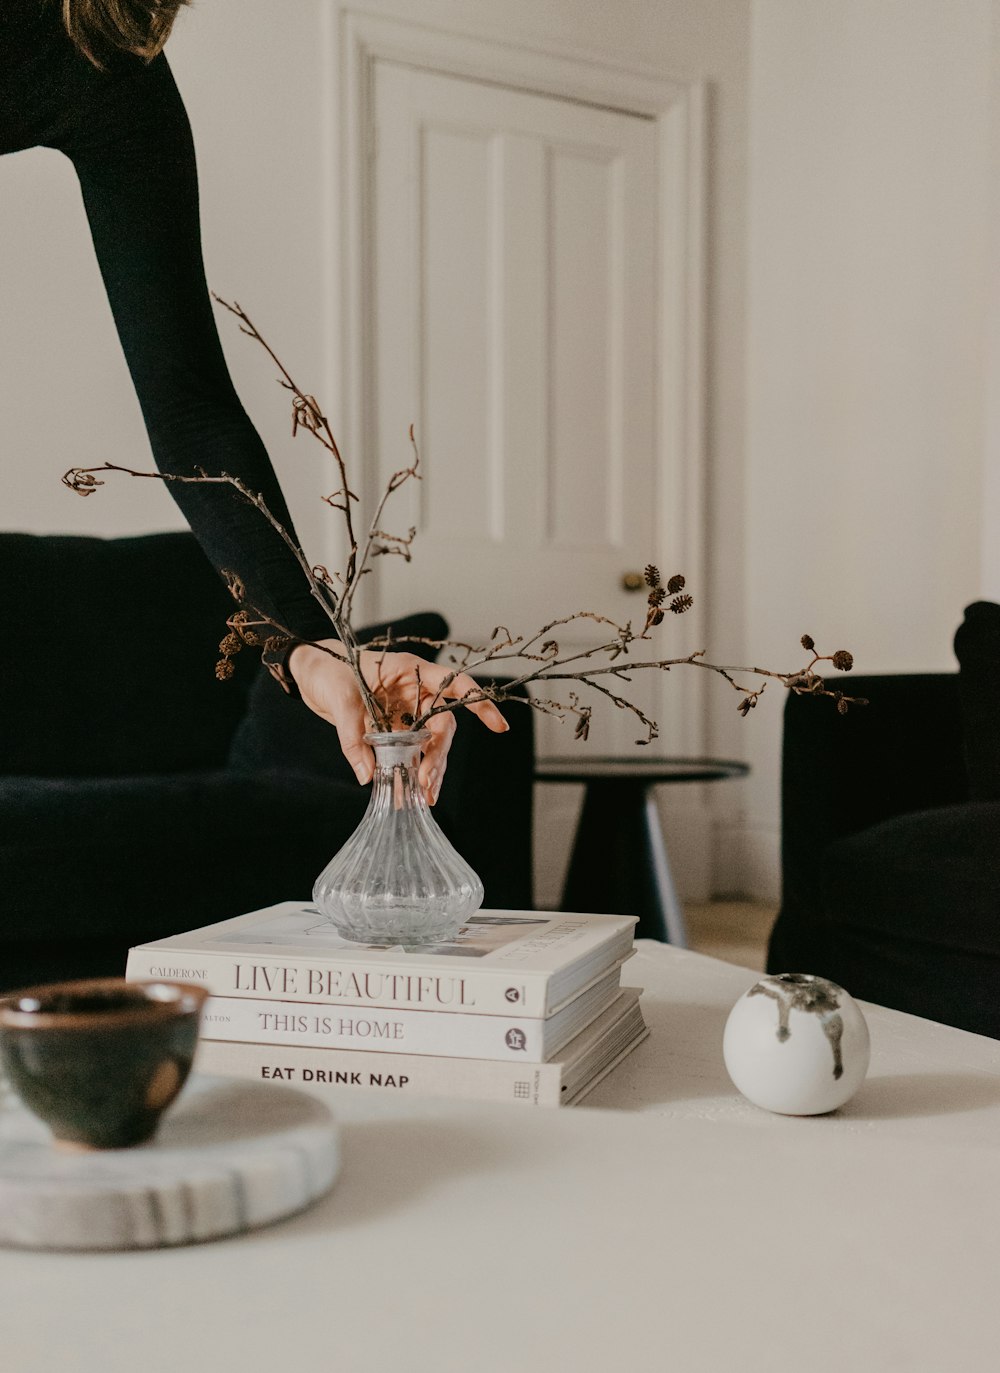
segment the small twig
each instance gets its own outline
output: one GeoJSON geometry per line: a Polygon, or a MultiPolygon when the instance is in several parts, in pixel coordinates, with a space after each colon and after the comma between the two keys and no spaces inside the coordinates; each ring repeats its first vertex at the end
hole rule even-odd
{"type": "MultiPolygon", "coordinates": [[[[414,453],[414,460],[411,466],[400,469],[392,474],[381,497],[369,527],[368,535],[360,557],[348,569],[342,601],[343,615],[350,617],[355,589],[362,576],[369,570],[368,564],[373,554],[376,537],[391,537],[379,533],[384,509],[389,497],[410,478],[420,480],[419,467],[420,459],[412,425],[408,434],[414,453]]],[[[411,530],[408,539],[398,541],[408,546],[417,531],[411,530]]]]}

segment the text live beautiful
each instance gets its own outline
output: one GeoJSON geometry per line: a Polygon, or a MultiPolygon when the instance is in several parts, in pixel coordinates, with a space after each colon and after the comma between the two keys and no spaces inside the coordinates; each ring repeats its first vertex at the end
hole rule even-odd
{"type": "MultiPolygon", "coordinates": [[[[234,962],[232,991],[238,993],[265,993],[354,1003],[367,1002],[381,1006],[402,1005],[421,1005],[471,1007],[476,1005],[475,996],[464,978],[451,976],[413,975],[372,972],[357,972],[334,968],[314,968],[300,969],[293,966],[234,962]]],[[[203,968],[171,966],[153,966],[147,976],[188,981],[207,982],[210,974],[203,968]]]]}

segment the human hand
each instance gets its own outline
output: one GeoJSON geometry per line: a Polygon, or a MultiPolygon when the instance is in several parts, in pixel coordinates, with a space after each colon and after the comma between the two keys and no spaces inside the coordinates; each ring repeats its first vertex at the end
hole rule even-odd
{"type": "MultiPolygon", "coordinates": [[[[364,700],[339,640],[329,639],[294,647],[286,664],[307,707],[337,729],[342,751],[363,785],[370,781],[374,771],[374,754],[363,738],[368,728],[364,700]]],[[[442,685],[455,669],[419,658],[412,653],[360,650],[361,669],[369,686],[403,702],[415,716],[428,709],[436,696],[455,700],[480,688],[468,674],[458,673],[446,687],[442,685]]],[[[447,756],[456,728],[454,710],[433,715],[425,725],[431,736],[424,749],[418,776],[430,804],[436,804],[447,764],[447,756]]],[[[494,702],[480,701],[466,705],[492,732],[506,732],[510,727],[494,702]]]]}

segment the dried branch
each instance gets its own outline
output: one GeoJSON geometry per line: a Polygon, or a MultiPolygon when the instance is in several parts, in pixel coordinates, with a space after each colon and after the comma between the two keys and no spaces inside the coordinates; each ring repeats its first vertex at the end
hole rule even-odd
{"type": "Polygon", "coordinates": [[[353,507],[359,500],[349,484],[347,468],[328,420],[314,396],[303,391],[241,306],[213,295],[217,303],[237,318],[241,331],[260,345],[278,368],[280,385],[292,393],[292,437],[303,429],[321,443],[335,461],[339,488],[321,499],[344,517],[348,553],[342,571],[312,565],[259,493],[229,473],[210,474],[201,469],[191,475],[139,471],[113,463],[69,470],[61,479],[69,488],[86,497],[105,484],[100,473],[119,473],[171,482],[227,485],[256,508],[290,550],[331,625],[331,637],[340,640],[342,654],[314,640],[304,640],[248,602],[245,582],[237,573],[223,573],[239,608],[227,621],[228,632],[222,640],[215,674],[223,680],[233,675],[235,657],[246,645],[270,651],[308,641],[351,667],[373,728],[387,731],[399,725],[418,730],[437,714],[484,702],[517,701],[545,714],[575,719],[575,737],[587,739],[594,705],[581,700],[579,689],[587,688],[635,717],[647,733],[635,743],[646,745],[658,737],[658,725],[617,688],[632,682],[635,673],[693,667],[719,674],[741,696],[737,708],[745,717],[756,706],[769,681],[776,681],[792,693],[832,697],[840,714],[865,701],[830,687],[814,668],[825,661],[839,671],[850,671],[854,660],[846,649],[822,656],[809,635],[802,635],[801,646],[813,656],[804,667],[790,671],[709,663],[702,649],[680,657],[633,661],[629,652],[637,642],[648,642],[669,613],[684,615],[694,603],[681,573],[663,581],[658,566],[647,564],[643,576],[648,592],[644,623],[640,631],[593,611],[579,610],[551,620],[525,637],[497,624],[485,645],[446,639],[398,638],[390,631],[360,648],[351,620],[356,589],[378,556],[399,556],[409,563],[417,529],[396,535],[385,527],[384,512],[391,497],[408,482],[421,479],[419,452],[411,425],[412,462],[390,475],[362,541],[356,536],[353,507]],[[416,667],[412,701],[395,699],[385,674],[386,656],[403,643],[417,643],[447,652],[450,668],[431,695],[416,667]],[[487,680],[457,697],[446,695],[459,675],[501,668],[510,673],[512,663],[520,667],[501,684],[487,680]],[[604,642],[562,651],[557,637],[585,623],[609,630],[604,642]],[[523,691],[555,682],[573,682],[565,701],[523,691]],[[374,655],[374,670],[365,675],[362,653],[374,655]],[[763,679],[749,686],[740,677],[763,679]]]}
{"type": "MultiPolygon", "coordinates": [[[[541,682],[572,681],[588,687],[610,698],[619,708],[631,711],[647,728],[647,737],[635,741],[646,745],[658,736],[658,726],[633,702],[615,693],[597,678],[610,676],[627,683],[635,672],[652,670],[669,671],[672,667],[689,666],[718,673],[742,696],[738,709],[744,716],[754,707],[767,682],[755,688],[738,683],[733,674],[737,673],[777,680],[794,693],[829,697],[836,701],[838,712],[845,714],[850,705],[866,705],[867,701],[827,687],[824,680],[812,670],[816,663],[827,660],[837,666],[836,659],[847,651],[829,655],[815,655],[806,668],[786,672],[756,667],[725,666],[705,661],[703,649],[679,658],[654,660],[618,665],[610,663],[598,667],[574,671],[554,671],[570,663],[616,649],[617,645],[613,642],[554,661],[499,685],[486,683],[476,693],[466,693],[459,701],[435,700],[413,724],[417,729],[435,714],[464,705],[487,701],[499,702],[522,699],[518,688],[541,682]]],[[[549,713],[574,711],[574,705],[546,700],[549,713]]],[[[530,697],[527,704],[536,705],[536,697],[530,697]]]]}

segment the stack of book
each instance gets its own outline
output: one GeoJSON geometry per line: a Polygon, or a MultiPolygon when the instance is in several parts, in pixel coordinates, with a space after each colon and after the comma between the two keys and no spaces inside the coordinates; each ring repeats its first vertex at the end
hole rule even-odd
{"type": "Polygon", "coordinates": [[[370,947],[343,940],[312,904],[287,902],[189,932],[133,947],[128,958],[126,977],[194,982],[209,988],[196,1067],[206,1073],[285,1082],[325,1095],[344,1086],[552,1106],[577,1102],[647,1036],[637,990],[621,987],[622,966],[633,951],[634,917],[484,910],[470,920],[453,942],[412,949],[370,947]]]}

